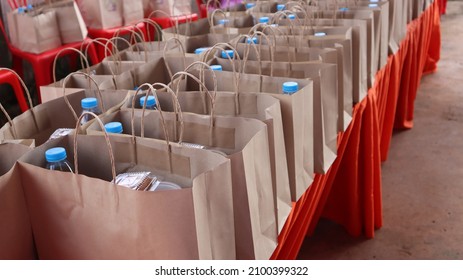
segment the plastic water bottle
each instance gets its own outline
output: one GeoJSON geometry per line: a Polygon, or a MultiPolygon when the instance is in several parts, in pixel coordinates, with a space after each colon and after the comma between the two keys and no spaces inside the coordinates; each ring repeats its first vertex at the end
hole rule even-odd
{"type": "Polygon", "coordinates": [[[245,7],[246,5],[246,9],[250,9],[254,7],[255,7],[256,4],[254,3],[246,3],[245,7]]]}
{"type": "Polygon", "coordinates": [[[228,24],[229,22],[229,20],[227,19],[220,19],[218,22],[219,25],[224,25],[224,26],[228,24]]]}
{"type": "Polygon", "coordinates": [[[199,48],[195,49],[195,52],[194,53],[198,55],[208,50],[210,48],[204,47],[203,48],[199,48]]]}
{"type": "Polygon", "coordinates": [[[46,169],[53,170],[68,172],[73,172],[73,168],[72,166],[67,159],[67,155],[66,150],[62,147],[56,147],[54,148],[48,149],[45,153],[45,157],[47,162],[46,169]]]}
{"type": "Polygon", "coordinates": [[[234,51],[232,50],[226,50],[221,52],[221,56],[223,59],[227,59],[229,58],[233,59],[234,57],[234,51]]]}
{"type": "Polygon", "coordinates": [[[259,40],[258,41],[258,37],[250,37],[252,38],[247,38],[246,43],[248,44],[255,43],[253,44],[258,44],[259,40]]]}
{"type": "Polygon", "coordinates": [[[119,122],[112,122],[105,124],[105,126],[104,126],[107,133],[122,134],[123,132],[123,127],[121,123],[119,122]]]}
{"type": "Polygon", "coordinates": [[[151,110],[156,110],[156,101],[154,96],[148,96],[147,98],[144,96],[140,98],[140,106],[142,109],[145,104],[146,101],[146,109],[151,110]]]}
{"type": "Polygon", "coordinates": [[[223,70],[222,65],[210,65],[210,68],[214,71],[221,71],[223,70]]]}
{"type": "Polygon", "coordinates": [[[259,23],[261,23],[265,24],[269,23],[270,20],[269,17],[265,16],[264,17],[260,17],[259,19],[259,23]]]}
{"type": "Polygon", "coordinates": [[[297,92],[299,89],[298,83],[290,81],[288,82],[283,83],[282,89],[284,94],[291,95],[297,92]]]}
{"type": "MultiPolygon", "coordinates": [[[[98,105],[98,100],[95,98],[85,98],[81,100],[81,106],[83,110],[82,113],[83,114],[87,112],[91,112],[97,115],[99,115],[102,113],[99,108],[98,105]]],[[[87,114],[85,115],[84,115],[81,121],[81,125],[83,125],[87,123],[92,117],[91,115],[87,114]]]]}
{"type": "Polygon", "coordinates": [[[278,4],[277,7],[277,11],[283,11],[285,8],[285,4],[278,4]]]}

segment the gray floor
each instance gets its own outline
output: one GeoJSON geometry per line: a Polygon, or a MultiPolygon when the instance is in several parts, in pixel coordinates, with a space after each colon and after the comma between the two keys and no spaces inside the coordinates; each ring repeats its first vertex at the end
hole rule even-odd
{"type": "Polygon", "coordinates": [[[447,13],[442,19],[442,49],[438,72],[423,78],[416,101],[415,116],[415,127],[411,130],[394,134],[389,157],[382,167],[383,175],[383,210],[384,226],[376,232],[376,237],[370,240],[350,237],[341,226],[325,220],[320,221],[314,236],[307,238],[300,251],[299,259],[463,259],[463,95],[463,46],[463,2],[449,2],[447,13]]]}

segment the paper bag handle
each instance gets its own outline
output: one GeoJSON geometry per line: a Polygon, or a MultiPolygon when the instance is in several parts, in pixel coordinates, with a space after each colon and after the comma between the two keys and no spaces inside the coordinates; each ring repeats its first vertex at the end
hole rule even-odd
{"type": "MultiPolygon", "coordinates": [[[[110,40],[106,38],[98,37],[100,38],[90,39],[91,43],[95,43],[100,45],[101,46],[105,47],[105,57],[109,56],[108,55],[108,51],[111,56],[114,55],[112,51],[103,43],[100,41],[103,41],[107,43],[110,40]]],[[[83,50],[84,44],[81,44],[80,49],[80,51],[84,53],[86,58],[88,56],[88,52],[89,46],[92,44],[86,44],[85,47],[85,51],[83,50]]],[[[83,64],[82,57],[81,55],[81,64],[83,64]]]]}
{"type": "MultiPolygon", "coordinates": [[[[178,143],[182,143],[183,139],[184,125],[183,117],[183,113],[179,102],[176,93],[168,86],[162,83],[155,83],[152,85],[154,89],[154,87],[159,86],[166,89],[171,95],[172,97],[173,103],[175,104],[174,109],[174,113],[176,117],[176,120],[180,122],[180,135],[178,138],[178,143]]],[[[175,125],[174,133],[178,133],[177,132],[177,127],[175,122],[174,127],[175,125]]],[[[174,139],[177,139],[177,135],[175,134],[174,139]]]]}
{"type": "Polygon", "coordinates": [[[74,160],[75,174],[79,174],[78,165],[78,152],[77,137],[80,131],[80,124],[83,117],[87,115],[90,115],[94,117],[102,130],[107,144],[111,165],[111,170],[113,178],[112,182],[115,182],[116,174],[115,161],[112,146],[110,141],[109,136],[105,129],[104,125],[100,118],[95,114],[91,112],[85,112],[77,119],[76,124],[75,133],[73,138],[74,148],[74,160]]]}
{"type": "Polygon", "coordinates": [[[97,96],[100,100],[99,104],[100,108],[101,106],[102,112],[106,112],[101,92],[97,83],[91,76],[86,73],[82,72],[73,72],[66,76],[63,82],[62,88],[63,90],[63,96],[66,104],[73,114],[75,119],[79,119],[74,109],[73,109],[65,92],[66,90],[66,85],[71,76],[78,75],[82,75],[90,79],[89,83],[89,85],[91,81],[96,86],[97,92],[97,96]]]}
{"type": "MultiPolygon", "coordinates": [[[[129,49],[132,45],[128,40],[123,37],[111,37],[113,38],[107,40],[106,45],[107,46],[111,43],[113,49],[113,53],[114,55],[112,56],[115,60],[112,61],[119,63],[119,69],[118,73],[121,74],[122,72],[122,65],[121,67],[122,62],[122,58],[120,53],[121,53],[117,46],[117,42],[120,41],[124,42],[127,45],[129,49]]],[[[145,52],[145,63],[147,60],[147,56],[145,52]]],[[[139,54],[141,57],[141,53],[139,50],[139,54]]]]}
{"type": "MultiPolygon", "coordinates": [[[[14,70],[7,68],[1,68],[0,66],[0,71],[7,71],[13,73],[19,81],[21,85],[25,91],[26,95],[27,96],[30,108],[29,109],[31,110],[34,121],[34,123],[38,131],[38,126],[33,109],[33,105],[31,96],[29,91],[26,85],[22,79],[14,70]]],[[[12,129],[12,133],[14,138],[16,139],[18,134],[17,133],[10,116],[7,112],[6,110],[0,102],[0,109],[5,115],[9,124],[12,129]]]]}
{"type": "MultiPolygon", "coordinates": [[[[154,99],[158,101],[157,103],[157,107],[160,114],[161,119],[163,127],[164,134],[168,145],[169,147],[169,136],[167,130],[165,121],[159,100],[154,88],[151,84],[147,83],[143,83],[145,84],[140,85],[136,91],[132,100],[131,122],[132,128],[132,136],[135,137],[135,124],[134,120],[135,114],[135,98],[142,89],[148,88],[148,90],[145,95],[147,98],[150,93],[156,98],[154,99]]],[[[145,138],[144,137],[144,116],[146,108],[146,103],[145,101],[143,108],[141,122],[141,137],[145,138]]]]}
{"type": "MultiPolygon", "coordinates": [[[[245,39],[245,46],[246,44],[245,52],[243,57],[241,70],[241,74],[245,74],[246,64],[249,58],[250,48],[251,46],[255,49],[259,65],[261,65],[261,61],[260,50],[258,49],[256,44],[252,41],[253,36],[242,34],[244,35],[239,35],[237,38],[236,44],[235,44],[234,48],[237,49],[238,45],[243,38],[245,39]],[[247,44],[247,39],[251,39],[251,40],[250,44],[247,44]]],[[[259,75],[262,76],[262,71],[261,67],[258,67],[259,75]]],[[[266,37],[268,36],[264,34],[265,38],[266,37]]]]}
{"type": "MultiPolygon", "coordinates": [[[[270,65],[271,67],[270,72],[270,76],[272,77],[274,76],[274,72],[275,52],[275,47],[274,47],[271,45],[269,45],[270,49],[270,65]]],[[[251,36],[259,35],[265,38],[266,41],[267,39],[267,42],[270,42],[268,35],[260,31],[255,31],[253,35],[251,36]]],[[[261,40],[258,44],[260,49],[262,45],[262,44],[261,40]]],[[[260,76],[262,76],[262,72],[260,68],[259,71],[260,76]]],[[[259,54],[259,57],[258,55],[259,63],[261,63],[260,56],[259,54]]],[[[288,53],[288,62],[290,59],[290,57],[288,53]]],[[[243,73],[244,71],[244,67],[246,66],[243,66],[243,73]]],[[[276,41],[276,36],[275,39],[276,41]]]]}
{"type": "MultiPolygon", "coordinates": [[[[111,51],[107,45],[110,40],[105,38],[94,38],[96,39],[92,39],[92,43],[95,43],[100,45],[104,47],[105,49],[105,57],[109,56],[108,55],[108,51],[111,56],[115,56],[113,52],[111,51]],[[107,44],[102,43],[101,41],[105,41],[106,43],[107,44]]],[[[88,49],[90,45],[91,44],[87,44],[85,48],[85,53],[84,51],[85,57],[88,55],[88,49]]],[[[111,75],[112,74],[114,78],[115,75],[113,70],[110,66],[111,75]]],[[[83,64],[83,61],[82,56],[80,56],[81,60],[81,64],[83,64]]],[[[83,45],[81,45],[81,50],[79,51],[82,51],[83,45]]],[[[117,61],[115,61],[116,63],[117,65],[117,61]]],[[[119,55],[118,53],[117,55],[119,55]]]]}
{"type": "MultiPolygon", "coordinates": [[[[210,127],[209,134],[210,132],[209,141],[209,145],[212,146],[212,140],[214,124],[215,112],[215,96],[212,96],[211,94],[204,84],[196,77],[190,73],[184,71],[180,71],[175,74],[171,83],[173,82],[175,77],[178,76],[182,77],[186,76],[190,77],[199,84],[201,85],[199,86],[205,88],[205,89],[211,100],[210,125],[210,127]]],[[[177,82],[177,93],[178,95],[180,79],[178,79],[177,82]]],[[[215,85],[215,91],[217,88],[215,83],[215,85]]],[[[183,132],[182,135],[183,137],[183,132]]]]}
{"type": "MultiPolygon", "coordinates": [[[[208,18],[209,22],[209,24],[212,30],[212,34],[216,34],[216,30],[212,27],[216,26],[214,24],[214,20],[216,13],[221,13],[224,17],[224,19],[226,19],[228,18],[226,14],[223,10],[219,9],[217,9],[212,12],[210,17],[208,18]]],[[[227,32],[228,34],[228,29],[227,32]]]]}
{"type": "Polygon", "coordinates": [[[221,9],[222,4],[221,3],[219,0],[209,0],[206,2],[206,6],[207,18],[211,17],[210,16],[209,11],[209,7],[212,7],[211,3],[212,4],[214,4],[213,8],[216,9],[221,9]]]}
{"type": "MultiPolygon", "coordinates": [[[[144,18],[146,19],[139,20],[139,21],[135,23],[135,26],[140,23],[144,23],[147,25],[151,25],[151,27],[153,27],[156,32],[159,32],[159,38],[158,42],[161,41],[162,41],[163,35],[162,27],[156,22],[153,20],[149,18],[144,18]]],[[[154,41],[155,38],[151,38],[151,36],[150,32],[147,32],[147,37],[148,42],[150,42],[154,41]],[[154,40],[151,40],[152,39],[154,40]]]]}
{"type": "Polygon", "coordinates": [[[170,22],[174,28],[174,34],[176,35],[180,35],[178,34],[179,30],[178,25],[178,21],[174,21],[170,15],[164,11],[160,10],[153,10],[148,16],[149,19],[154,18],[156,18],[155,15],[157,13],[164,15],[167,18],[169,18],[170,22]]]}
{"type": "Polygon", "coordinates": [[[239,91],[239,80],[240,72],[242,68],[242,60],[239,54],[235,48],[231,45],[227,43],[217,43],[212,47],[206,51],[205,51],[201,60],[204,62],[208,61],[211,54],[213,54],[213,51],[217,50],[226,51],[225,47],[231,49],[236,56],[236,60],[238,60],[239,64],[239,71],[236,70],[235,64],[232,58],[227,54],[227,59],[230,61],[234,75],[233,74],[236,93],[240,92],[239,91]]]}
{"type": "MultiPolygon", "coordinates": [[[[213,96],[203,83],[196,77],[190,73],[184,71],[180,71],[175,74],[174,75],[171,82],[172,84],[175,80],[176,76],[179,76],[179,79],[177,81],[177,86],[176,90],[178,95],[179,88],[180,78],[184,76],[186,76],[190,77],[200,85],[200,87],[201,87],[205,88],[206,92],[210,98],[211,100],[210,124],[210,130],[209,145],[213,146],[212,145],[212,139],[214,123],[215,111],[215,96],[213,96]]],[[[215,90],[217,89],[216,82],[216,80],[214,80],[215,84],[215,90]]]]}
{"type": "MultiPolygon", "coordinates": [[[[167,39],[165,46],[164,44],[163,52],[163,56],[165,60],[167,58],[166,54],[168,50],[167,49],[168,46],[171,41],[172,43],[172,41],[177,43],[177,46],[179,46],[181,51],[183,55],[183,66],[185,69],[186,65],[186,54],[185,49],[183,44],[178,38],[174,37],[167,39]]],[[[172,79],[173,73],[168,63],[166,63],[166,67],[168,71],[170,79],[171,77],[172,79]]]]}
{"type": "MultiPolygon", "coordinates": [[[[185,72],[187,72],[196,66],[203,66],[200,68],[199,75],[199,79],[202,83],[199,84],[201,93],[206,92],[206,87],[205,89],[204,83],[205,79],[203,69],[206,68],[211,71],[214,83],[214,87],[215,91],[214,92],[214,96],[210,96],[210,99],[215,98],[217,86],[217,82],[216,75],[215,73],[207,63],[201,61],[197,61],[195,62],[194,62],[184,69],[185,72]]],[[[208,115],[207,110],[207,105],[204,99],[203,102],[203,113],[208,115]]],[[[178,96],[178,90],[179,92],[178,86],[176,91],[178,96]]]]}
{"type": "Polygon", "coordinates": [[[84,54],[79,50],[75,48],[69,47],[68,47],[60,50],[55,56],[53,63],[53,69],[52,67],[53,75],[53,82],[55,83],[57,82],[56,77],[56,64],[58,59],[63,52],[67,52],[71,51],[75,52],[80,55],[81,59],[82,62],[82,59],[86,63],[83,67],[88,70],[90,67],[89,61],[88,60],[84,54]]]}

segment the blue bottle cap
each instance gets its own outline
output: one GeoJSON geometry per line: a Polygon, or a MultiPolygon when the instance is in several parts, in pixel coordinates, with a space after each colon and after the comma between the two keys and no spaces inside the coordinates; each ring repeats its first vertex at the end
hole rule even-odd
{"type": "Polygon", "coordinates": [[[95,98],[89,97],[91,98],[85,98],[81,100],[81,107],[84,109],[90,109],[98,106],[98,100],[95,98]]]}
{"type": "Polygon", "coordinates": [[[204,47],[202,48],[198,48],[195,50],[195,54],[199,54],[203,53],[203,52],[208,50],[209,48],[204,47]]]}
{"type": "Polygon", "coordinates": [[[23,7],[18,7],[18,14],[22,14],[25,13],[25,8],[23,7]]]}
{"type": "Polygon", "coordinates": [[[250,43],[258,44],[258,40],[259,41],[257,37],[248,38],[250,37],[248,37],[246,41],[247,44],[252,44],[250,43]]]}
{"type": "Polygon", "coordinates": [[[210,68],[214,71],[222,71],[223,69],[221,65],[210,65],[210,68]]]}
{"type": "Polygon", "coordinates": [[[121,123],[119,122],[111,122],[106,124],[105,123],[105,128],[106,132],[110,133],[114,133],[121,134],[123,132],[123,128],[121,123]]]}
{"type": "Polygon", "coordinates": [[[291,20],[292,20],[296,19],[296,15],[294,14],[290,14],[286,17],[291,20]]]}
{"type": "Polygon", "coordinates": [[[221,57],[225,59],[232,58],[234,58],[234,51],[232,50],[226,50],[221,52],[221,57]]]}
{"type": "Polygon", "coordinates": [[[255,7],[256,4],[254,3],[246,3],[246,9],[249,9],[255,7]]]}
{"type": "Polygon", "coordinates": [[[229,21],[228,19],[220,19],[218,22],[219,24],[224,25],[230,22],[229,21]]]}
{"type": "Polygon", "coordinates": [[[322,37],[327,35],[326,34],[325,32],[316,32],[315,31],[314,36],[318,37],[322,37]]]}
{"type": "Polygon", "coordinates": [[[28,10],[32,10],[33,8],[32,4],[28,4],[27,7],[28,10]]]}
{"type": "Polygon", "coordinates": [[[368,6],[371,8],[379,7],[378,6],[378,4],[369,4],[368,6]]]}
{"type": "Polygon", "coordinates": [[[268,23],[270,19],[268,18],[270,17],[265,16],[264,17],[260,17],[259,19],[259,23],[268,23]]]}
{"type": "Polygon", "coordinates": [[[49,149],[45,152],[45,155],[46,161],[52,163],[61,161],[66,159],[67,158],[67,154],[65,149],[62,147],[57,147],[49,149]]]}
{"type": "Polygon", "coordinates": [[[291,82],[284,82],[282,88],[284,93],[288,94],[292,94],[298,91],[299,89],[298,83],[297,82],[293,82],[289,81],[291,82]]]}
{"type": "Polygon", "coordinates": [[[278,4],[277,7],[277,11],[283,11],[285,8],[285,4],[278,4]]]}
{"type": "Polygon", "coordinates": [[[349,8],[345,7],[343,7],[338,10],[344,12],[345,12],[349,10],[349,8]]]}
{"type": "MultiPolygon", "coordinates": [[[[155,105],[156,105],[156,101],[154,96],[148,96],[147,98],[146,105],[147,107],[151,107],[155,105]]],[[[140,106],[143,107],[145,103],[146,97],[144,96],[140,98],[140,106]]]]}

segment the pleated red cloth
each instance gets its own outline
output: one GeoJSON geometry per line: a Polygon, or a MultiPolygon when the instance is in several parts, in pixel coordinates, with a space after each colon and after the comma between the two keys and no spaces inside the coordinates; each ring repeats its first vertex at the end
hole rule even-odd
{"type": "Polygon", "coordinates": [[[370,89],[366,98],[354,107],[353,120],[347,130],[338,136],[338,157],[326,175],[317,174],[312,185],[293,207],[292,211],[279,237],[279,244],[271,259],[295,259],[306,235],[312,233],[321,216],[342,224],[351,235],[373,238],[376,229],[382,227],[381,168],[381,162],[386,160],[394,128],[407,129],[413,127],[413,112],[416,95],[422,75],[436,71],[440,53],[440,0],[434,2],[420,17],[409,24],[406,37],[401,44],[399,51],[389,57],[387,65],[377,73],[374,86],[370,89]]]}

